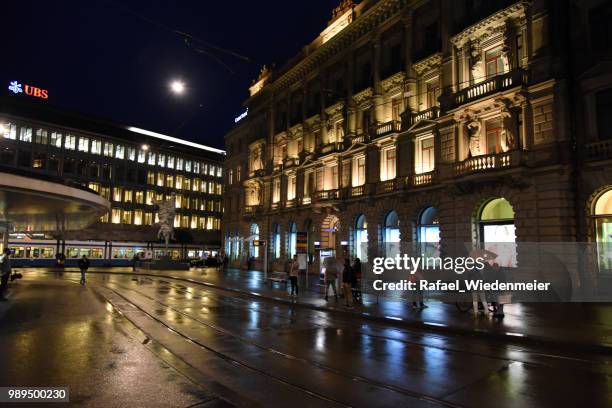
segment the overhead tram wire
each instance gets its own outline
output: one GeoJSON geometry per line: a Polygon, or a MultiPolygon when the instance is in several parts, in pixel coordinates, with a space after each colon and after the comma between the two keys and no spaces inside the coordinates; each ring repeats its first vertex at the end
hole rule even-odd
{"type": "Polygon", "coordinates": [[[229,71],[232,75],[235,71],[226,63],[213,53],[215,52],[220,53],[230,56],[247,63],[254,64],[259,66],[260,64],[252,59],[235,51],[210,43],[183,31],[177,30],[164,24],[138,13],[122,4],[111,0],[106,0],[110,3],[122,9],[133,16],[147,23],[156,27],[161,30],[166,31],[181,38],[188,48],[198,53],[206,55],[229,71]]]}

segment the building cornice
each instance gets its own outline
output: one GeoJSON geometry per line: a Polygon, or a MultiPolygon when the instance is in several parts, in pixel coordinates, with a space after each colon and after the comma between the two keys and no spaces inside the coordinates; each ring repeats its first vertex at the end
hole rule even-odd
{"type": "Polygon", "coordinates": [[[495,30],[501,26],[503,27],[508,19],[525,19],[526,11],[530,4],[528,1],[520,1],[512,5],[489,16],[470,26],[451,38],[451,43],[457,48],[461,48],[471,40],[487,36],[488,33],[495,30]]]}
{"type": "Polygon", "coordinates": [[[398,12],[405,4],[407,0],[380,0],[362,15],[358,17],[350,24],[335,36],[331,38],[276,79],[264,87],[275,93],[281,91],[304,78],[319,65],[328,60],[335,55],[345,50],[355,41],[378,25],[398,12]]]}

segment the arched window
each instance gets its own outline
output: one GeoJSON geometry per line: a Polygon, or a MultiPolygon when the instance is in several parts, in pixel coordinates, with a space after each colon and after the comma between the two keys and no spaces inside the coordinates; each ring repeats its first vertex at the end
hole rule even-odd
{"type": "Polygon", "coordinates": [[[225,241],[225,245],[224,249],[225,251],[225,255],[229,258],[231,257],[232,247],[232,237],[230,233],[229,232],[226,234],[225,241]]]}
{"type": "Polygon", "coordinates": [[[362,262],[367,260],[367,244],[368,240],[367,227],[367,220],[364,214],[362,214],[357,217],[355,224],[354,235],[354,251],[355,257],[360,259],[362,262]]]}
{"type": "Polygon", "coordinates": [[[292,257],[296,254],[297,232],[297,227],[295,223],[291,222],[288,227],[287,232],[287,245],[288,243],[287,250],[287,254],[288,258],[294,258],[292,257]]]}
{"type": "Polygon", "coordinates": [[[276,259],[280,258],[281,254],[281,238],[280,225],[278,224],[274,224],[273,229],[272,243],[273,253],[273,257],[276,259]]]}
{"type": "Polygon", "coordinates": [[[514,220],[515,214],[511,205],[505,198],[495,198],[488,201],[481,209],[479,215],[479,238],[483,248],[496,254],[495,262],[503,267],[512,267],[516,266],[516,240],[514,220]]]}
{"type": "Polygon", "coordinates": [[[438,213],[436,208],[430,206],[425,208],[420,212],[417,223],[417,236],[418,242],[425,243],[437,243],[440,241],[439,232],[440,232],[439,228],[438,213]]]}
{"type": "Polygon", "coordinates": [[[504,198],[496,198],[487,202],[481,209],[479,218],[480,238],[480,242],[515,242],[516,238],[515,233],[514,217],[515,217],[514,211],[510,203],[504,198]]]}
{"type": "Polygon", "coordinates": [[[234,234],[232,246],[233,248],[231,252],[232,254],[233,259],[238,259],[240,256],[240,239],[239,234],[237,229],[236,229],[234,234]]]}
{"type": "Polygon", "coordinates": [[[253,241],[257,240],[258,242],[259,238],[259,226],[256,224],[252,224],[250,230],[250,232],[251,236],[249,237],[250,243],[250,256],[256,258],[260,257],[259,256],[259,246],[255,246],[253,242],[253,241]]]}
{"type": "Polygon", "coordinates": [[[398,213],[394,210],[392,210],[387,213],[384,220],[384,224],[382,233],[383,237],[384,249],[386,256],[392,257],[399,253],[400,234],[399,221],[398,213]]]}
{"type": "Polygon", "coordinates": [[[612,270],[612,188],[603,193],[595,202],[593,210],[593,215],[595,218],[595,231],[597,246],[599,268],[605,270],[612,270]]]}

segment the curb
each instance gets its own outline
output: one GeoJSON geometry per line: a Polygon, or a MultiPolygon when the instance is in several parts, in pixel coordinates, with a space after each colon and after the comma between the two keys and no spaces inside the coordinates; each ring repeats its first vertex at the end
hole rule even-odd
{"type": "MultiPolygon", "coordinates": [[[[143,276],[172,279],[187,282],[258,299],[262,299],[291,306],[332,313],[349,317],[358,317],[378,322],[382,322],[396,326],[426,330],[447,334],[456,334],[507,341],[513,343],[517,343],[559,348],[564,350],[594,352],[606,354],[612,354],[612,345],[593,343],[565,341],[543,336],[524,335],[520,333],[505,332],[505,333],[494,332],[484,329],[470,329],[434,322],[427,322],[398,318],[400,317],[374,315],[366,312],[360,312],[332,307],[297,302],[287,298],[265,295],[255,292],[220,285],[212,283],[179,276],[156,274],[148,272],[118,272],[88,271],[89,274],[111,274],[135,276],[143,276]]],[[[77,271],[61,270],[66,273],[80,273],[77,271]]]]}

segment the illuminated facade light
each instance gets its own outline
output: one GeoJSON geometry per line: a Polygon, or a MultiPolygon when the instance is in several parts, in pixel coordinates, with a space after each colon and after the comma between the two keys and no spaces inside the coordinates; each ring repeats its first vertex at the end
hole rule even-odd
{"type": "Polygon", "coordinates": [[[200,144],[184,140],[170,136],[135,127],[129,126],[126,129],[132,132],[141,134],[164,140],[173,142],[188,146],[221,154],[225,154],[227,153],[223,150],[200,144]]]}

